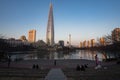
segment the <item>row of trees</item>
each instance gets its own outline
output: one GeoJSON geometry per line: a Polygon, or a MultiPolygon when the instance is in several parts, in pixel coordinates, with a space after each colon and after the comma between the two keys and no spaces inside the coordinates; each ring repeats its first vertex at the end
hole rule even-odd
{"type": "MultiPolygon", "coordinates": [[[[106,45],[99,45],[100,44],[99,42],[97,47],[96,46],[89,49],[95,50],[106,51],[120,51],[120,41],[114,41],[112,40],[112,36],[110,35],[106,35],[102,37],[104,38],[104,44],[106,45]]],[[[97,38],[97,41],[100,42],[100,40],[101,39],[97,38]]]]}
{"type": "Polygon", "coordinates": [[[24,50],[28,50],[33,48],[33,46],[31,45],[26,45],[22,44],[20,45],[14,46],[14,44],[7,43],[6,41],[7,40],[3,38],[5,37],[0,36],[0,51],[3,52],[11,51],[24,50]]]}

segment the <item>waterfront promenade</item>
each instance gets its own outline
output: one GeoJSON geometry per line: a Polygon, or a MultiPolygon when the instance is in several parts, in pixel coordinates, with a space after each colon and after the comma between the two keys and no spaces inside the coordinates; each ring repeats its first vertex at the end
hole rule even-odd
{"type": "Polygon", "coordinates": [[[95,67],[95,61],[85,60],[76,59],[74,60],[56,60],[56,65],[54,64],[54,60],[45,60],[41,59],[43,60],[29,60],[23,61],[11,62],[9,69],[8,66],[7,62],[5,63],[0,63],[0,80],[44,80],[45,78],[49,73],[52,69],[61,69],[64,74],[67,78],[67,80],[97,80],[95,79],[100,80],[119,80],[120,76],[119,77],[120,73],[120,67],[119,69],[120,65],[115,63],[117,62],[116,61],[108,62],[100,62],[101,66],[102,66],[101,69],[96,70],[94,67],[95,67]],[[85,71],[76,71],[76,67],[79,63],[79,65],[88,64],[88,69],[87,67],[85,71]],[[33,64],[36,64],[40,67],[38,68],[33,68],[33,64]]]}
{"type": "MultiPolygon", "coordinates": [[[[95,61],[85,60],[76,59],[72,59],[58,60],[49,60],[39,59],[37,60],[30,60],[18,61],[14,61],[10,63],[10,67],[13,68],[17,68],[15,67],[20,68],[27,68],[31,69],[33,65],[34,64],[38,64],[39,68],[44,69],[53,68],[53,67],[68,68],[74,68],[78,65],[77,64],[81,65],[84,64],[89,64],[89,66],[93,67],[91,66],[95,66],[95,61]],[[54,65],[54,61],[56,61],[56,66],[54,65]]],[[[0,67],[7,67],[8,66],[8,62],[3,62],[5,63],[0,63],[0,67]]],[[[102,64],[104,63],[99,62],[102,64]]],[[[105,66],[105,63],[104,64],[105,66]]]]}

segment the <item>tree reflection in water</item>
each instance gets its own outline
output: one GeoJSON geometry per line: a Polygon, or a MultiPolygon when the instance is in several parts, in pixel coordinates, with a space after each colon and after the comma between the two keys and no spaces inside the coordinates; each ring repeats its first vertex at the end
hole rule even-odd
{"type": "Polygon", "coordinates": [[[110,52],[106,52],[100,51],[102,52],[87,50],[78,50],[74,52],[62,52],[64,51],[56,52],[48,52],[34,51],[30,51],[26,53],[27,52],[17,53],[16,51],[16,55],[14,51],[14,54],[9,53],[11,54],[12,61],[13,59],[17,59],[22,58],[21,60],[25,60],[38,59],[84,59],[91,60],[95,60],[95,56],[97,53],[98,57],[99,61],[100,61],[112,58],[117,58],[118,56],[118,54],[116,53],[110,52]]]}

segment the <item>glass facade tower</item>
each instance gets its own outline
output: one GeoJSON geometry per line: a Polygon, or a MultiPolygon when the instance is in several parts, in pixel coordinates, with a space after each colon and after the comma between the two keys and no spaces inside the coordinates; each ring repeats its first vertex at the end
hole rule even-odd
{"type": "Polygon", "coordinates": [[[53,9],[52,4],[50,4],[50,8],[48,18],[47,30],[46,35],[46,42],[49,46],[53,46],[54,44],[54,26],[53,13],[53,9]]]}

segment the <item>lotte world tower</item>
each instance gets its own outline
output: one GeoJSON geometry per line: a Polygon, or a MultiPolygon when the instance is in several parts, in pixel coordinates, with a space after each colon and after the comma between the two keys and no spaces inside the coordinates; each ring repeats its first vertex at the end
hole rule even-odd
{"type": "Polygon", "coordinates": [[[52,4],[50,4],[50,8],[48,18],[47,30],[46,35],[46,42],[49,46],[53,46],[54,44],[54,26],[53,13],[53,9],[52,4]]]}

